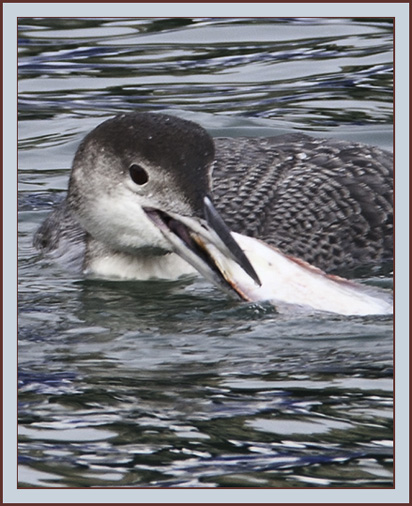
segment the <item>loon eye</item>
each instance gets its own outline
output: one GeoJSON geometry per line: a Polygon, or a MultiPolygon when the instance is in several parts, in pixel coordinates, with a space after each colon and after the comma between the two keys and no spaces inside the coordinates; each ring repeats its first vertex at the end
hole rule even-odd
{"type": "Polygon", "coordinates": [[[145,169],[139,165],[135,164],[134,164],[130,166],[129,171],[130,176],[134,183],[141,186],[147,183],[149,179],[148,175],[145,169]]]}

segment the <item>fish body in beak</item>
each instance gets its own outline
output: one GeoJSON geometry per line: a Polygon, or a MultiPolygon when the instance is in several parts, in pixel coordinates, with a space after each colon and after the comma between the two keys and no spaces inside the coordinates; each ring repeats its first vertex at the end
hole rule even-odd
{"type": "Polygon", "coordinates": [[[243,299],[251,301],[269,301],[276,307],[293,306],[314,311],[321,311],[345,315],[392,314],[393,310],[392,294],[385,290],[359,284],[341,277],[327,274],[321,270],[299,259],[284,254],[277,249],[259,240],[232,232],[234,238],[249,259],[260,278],[263,282],[261,286],[256,286],[238,267],[235,263],[222,257],[219,252],[215,250],[210,253],[219,264],[225,278],[229,280],[232,287],[243,299]]]}

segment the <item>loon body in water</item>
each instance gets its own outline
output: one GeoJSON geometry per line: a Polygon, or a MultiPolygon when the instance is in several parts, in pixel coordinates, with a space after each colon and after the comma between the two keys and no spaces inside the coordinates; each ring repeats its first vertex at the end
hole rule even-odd
{"type": "Polygon", "coordinates": [[[296,134],[267,138],[211,138],[205,130],[195,123],[166,115],[151,113],[131,113],[119,115],[102,123],[86,136],[75,155],[66,199],[49,216],[36,234],[34,244],[39,249],[98,276],[116,276],[129,279],[172,278],[198,270],[221,286],[234,288],[243,298],[250,299],[231,278],[234,264],[256,286],[263,285],[253,263],[243,251],[251,246],[246,236],[258,239],[280,250],[284,256],[291,255],[303,265],[307,262],[330,273],[367,264],[379,264],[391,258],[393,245],[392,214],[393,163],[391,154],[376,148],[344,141],[324,140],[296,134]],[[226,269],[226,259],[233,265],[226,269]]]}

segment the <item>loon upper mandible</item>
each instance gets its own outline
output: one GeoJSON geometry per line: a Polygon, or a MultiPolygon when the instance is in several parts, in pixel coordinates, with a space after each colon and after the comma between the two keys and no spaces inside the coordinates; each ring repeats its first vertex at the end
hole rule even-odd
{"type": "Polygon", "coordinates": [[[259,286],[262,282],[235,238],[236,233],[257,238],[281,250],[328,272],[369,264],[379,264],[393,257],[393,160],[391,154],[380,149],[350,142],[319,139],[297,134],[266,138],[211,138],[203,128],[193,122],[162,114],[137,112],[119,115],[102,123],[86,136],[75,155],[66,199],[45,221],[35,236],[35,245],[43,251],[82,267],[84,271],[104,276],[145,279],[150,277],[173,278],[196,269],[221,284],[225,284],[224,276],[205,245],[210,244],[235,263],[259,286]]]}

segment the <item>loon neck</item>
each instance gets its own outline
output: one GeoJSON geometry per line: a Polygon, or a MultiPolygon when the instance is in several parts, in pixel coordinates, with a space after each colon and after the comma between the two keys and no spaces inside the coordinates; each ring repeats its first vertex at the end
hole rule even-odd
{"type": "Polygon", "coordinates": [[[158,248],[149,250],[145,249],[133,254],[121,251],[116,251],[105,244],[88,236],[84,261],[84,272],[99,277],[126,279],[146,280],[155,278],[164,279],[176,279],[177,276],[188,275],[196,275],[197,271],[179,256],[172,252],[166,252],[158,248]]]}

